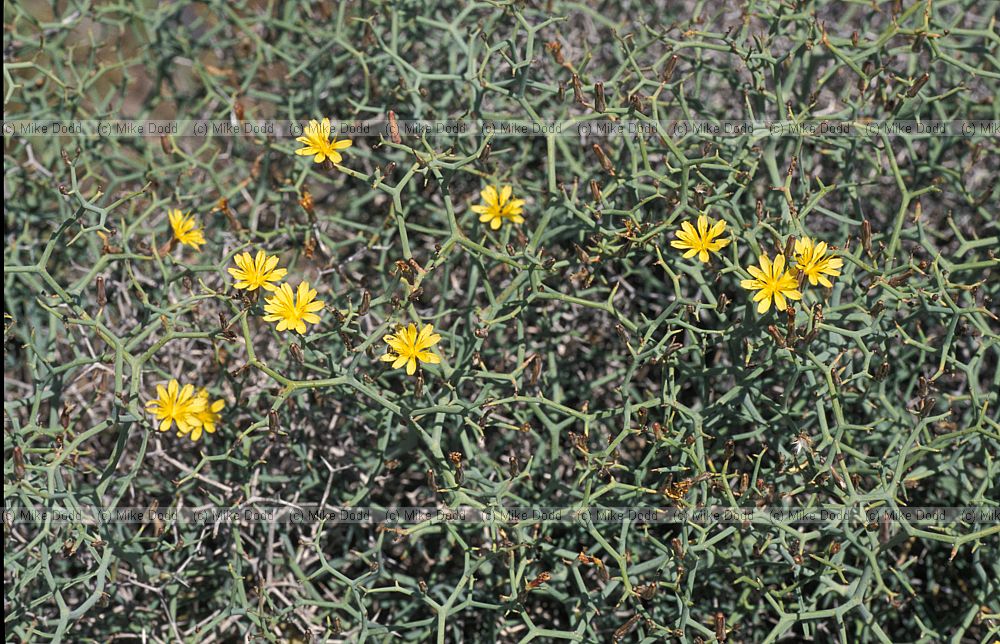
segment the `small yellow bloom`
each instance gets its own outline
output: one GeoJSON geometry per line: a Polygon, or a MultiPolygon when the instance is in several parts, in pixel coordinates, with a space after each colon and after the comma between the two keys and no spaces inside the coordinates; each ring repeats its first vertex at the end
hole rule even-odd
{"type": "Polygon", "coordinates": [[[278,256],[268,256],[265,251],[259,250],[253,259],[248,251],[233,257],[237,268],[229,268],[228,272],[237,280],[233,288],[251,291],[260,288],[273,292],[278,287],[270,282],[277,282],[286,276],[287,272],[286,268],[276,268],[278,261],[278,256]]]}
{"type": "Polygon", "coordinates": [[[335,134],[330,141],[331,124],[329,118],[324,118],[321,124],[312,119],[304,129],[304,136],[298,137],[297,141],[305,145],[305,147],[295,150],[296,155],[307,156],[313,155],[314,162],[321,163],[328,158],[335,164],[342,162],[342,155],[337,151],[351,147],[352,141],[348,139],[338,141],[335,134]]]}
{"type": "Polygon", "coordinates": [[[197,226],[196,220],[190,213],[184,214],[178,209],[172,209],[168,211],[168,218],[176,240],[182,244],[190,246],[200,251],[200,246],[206,243],[203,233],[203,229],[197,226]]]}
{"type": "Polygon", "coordinates": [[[159,431],[163,432],[168,431],[175,422],[180,433],[187,433],[202,424],[199,414],[205,410],[206,400],[194,395],[193,385],[187,384],[181,388],[177,380],[172,378],[165,389],[162,385],[157,385],[157,399],[147,401],[146,410],[160,420],[159,431]]]}
{"type": "Polygon", "coordinates": [[[201,437],[203,431],[209,433],[214,433],[216,429],[216,425],[220,422],[221,416],[219,412],[223,409],[225,404],[223,399],[218,399],[213,402],[210,401],[207,389],[201,387],[195,397],[203,402],[204,406],[203,410],[194,414],[200,423],[200,425],[184,430],[179,430],[178,436],[189,434],[192,441],[198,441],[201,437]]]}
{"type": "Polygon", "coordinates": [[[315,299],[317,293],[315,289],[310,289],[308,282],[301,282],[294,294],[289,284],[283,282],[272,297],[266,298],[264,310],[268,313],[263,319],[269,322],[278,322],[276,331],[294,330],[303,336],[306,332],[306,323],[315,324],[319,323],[320,317],[315,313],[325,307],[323,302],[315,299]]]}
{"type": "Polygon", "coordinates": [[[405,366],[408,375],[414,374],[418,360],[430,364],[440,364],[440,357],[428,350],[441,340],[441,336],[434,333],[432,325],[427,324],[418,333],[415,325],[411,323],[406,327],[400,327],[395,334],[386,334],[383,339],[388,345],[388,352],[379,359],[385,362],[392,362],[393,369],[405,366]]]}
{"type": "Polygon", "coordinates": [[[804,237],[795,241],[794,248],[797,269],[803,272],[809,280],[810,284],[814,286],[818,283],[830,288],[832,284],[827,275],[834,277],[840,276],[840,269],[843,265],[843,260],[831,254],[827,255],[828,248],[825,242],[816,243],[808,237],[804,237]]]}
{"type": "Polygon", "coordinates": [[[480,215],[479,222],[488,222],[492,230],[498,230],[505,219],[515,224],[520,224],[525,221],[522,215],[525,199],[511,199],[513,190],[511,186],[505,185],[499,190],[494,186],[488,186],[481,191],[480,195],[485,205],[476,205],[471,207],[472,211],[480,215]]]}
{"type": "Polygon", "coordinates": [[[730,243],[732,239],[715,239],[725,231],[726,223],[723,219],[711,225],[711,219],[704,215],[700,215],[697,220],[697,229],[689,222],[683,222],[680,230],[675,231],[676,240],[671,241],[671,246],[678,249],[686,250],[683,256],[686,259],[697,255],[700,261],[707,263],[710,258],[709,252],[716,253],[730,243]]]}
{"type": "Polygon", "coordinates": [[[741,286],[746,289],[759,291],[753,296],[753,301],[758,302],[757,309],[758,313],[766,313],[771,306],[772,298],[776,309],[783,311],[787,309],[786,299],[800,300],[802,296],[798,290],[798,282],[794,269],[785,272],[785,255],[779,254],[772,263],[766,254],[759,257],[760,268],[751,265],[747,270],[755,279],[741,280],[741,286]]]}

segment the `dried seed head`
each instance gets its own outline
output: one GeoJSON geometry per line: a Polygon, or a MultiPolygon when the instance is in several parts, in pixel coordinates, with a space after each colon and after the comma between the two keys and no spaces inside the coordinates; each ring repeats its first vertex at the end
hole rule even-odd
{"type": "Polygon", "coordinates": [[[315,215],[314,206],[314,202],[311,193],[307,190],[304,189],[301,194],[299,201],[300,206],[311,216],[315,215]]]}
{"type": "Polygon", "coordinates": [[[551,573],[546,571],[539,574],[532,580],[527,584],[527,590],[530,591],[535,589],[547,582],[551,579],[551,573]]]}
{"type": "Polygon", "coordinates": [[[545,49],[550,53],[557,64],[561,65],[565,65],[566,61],[562,53],[562,44],[557,41],[550,41],[545,44],[545,49]]]}

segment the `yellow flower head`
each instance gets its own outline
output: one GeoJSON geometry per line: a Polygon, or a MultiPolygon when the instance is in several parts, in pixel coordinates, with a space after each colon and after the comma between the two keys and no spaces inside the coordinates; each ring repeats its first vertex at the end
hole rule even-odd
{"type": "Polygon", "coordinates": [[[269,322],[278,322],[276,329],[280,332],[291,329],[303,335],[306,333],[306,323],[318,324],[321,318],[315,313],[325,307],[323,302],[315,299],[317,293],[315,289],[310,289],[308,282],[301,282],[294,294],[289,284],[283,283],[275,292],[273,296],[266,298],[264,310],[268,313],[263,319],[269,322]]]}
{"type": "Polygon", "coordinates": [[[440,357],[428,350],[440,341],[441,336],[434,333],[432,325],[427,324],[418,332],[416,326],[412,323],[405,327],[400,327],[395,334],[388,334],[383,337],[388,346],[388,352],[379,359],[385,362],[392,362],[392,368],[399,368],[405,365],[408,376],[414,374],[418,360],[430,364],[440,364],[440,357]]]}
{"type": "Polygon", "coordinates": [[[278,256],[268,256],[264,250],[259,250],[253,258],[248,251],[233,257],[237,268],[229,268],[228,272],[237,280],[233,288],[252,291],[258,288],[273,292],[278,287],[273,283],[281,280],[287,273],[286,268],[276,268],[278,261],[278,256]]]}
{"type": "Polygon", "coordinates": [[[841,274],[839,269],[843,267],[843,260],[831,254],[827,254],[828,248],[825,242],[816,243],[808,237],[804,237],[800,240],[796,239],[794,246],[795,258],[797,267],[808,279],[811,285],[821,284],[826,287],[831,287],[832,283],[827,276],[837,277],[841,274]]]}
{"type": "Polygon", "coordinates": [[[200,251],[200,246],[206,243],[202,228],[198,227],[195,218],[189,213],[183,213],[177,209],[172,209],[168,211],[168,218],[176,240],[182,244],[190,246],[200,251]]]}
{"type": "Polygon", "coordinates": [[[513,190],[511,186],[505,184],[499,192],[496,186],[488,186],[481,191],[480,195],[485,205],[476,205],[471,207],[472,211],[480,215],[479,222],[488,222],[492,230],[498,230],[505,219],[515,224],[520,224],[525,221],[522,215],[525,199],[511,199],[513,190]]]}
{"type": "Polygon", "coordinates": [[[683,256],[686,259],[697,255],[700,261],[708,263],[710,257],[709,253],[716,253],[730,243],[732,239],[715,239],[725,231],[726,223],[723,219],[713,224],[706,215],[700,215],[697,220],[697,229],[689,222],[683,222],[680,230],[675,231],[676,240],[671,241],[671,246],[678,249],[686,250],[683,256]]]}
{"type": "Polygon", "coordinates": [[[351,147],[352,141],[348,139],[338,141],[335,134],[330,141],[331,124],[329,118],[324,118],[321,123],[311,119],[309,123],[304,129],[304,135],[295,139],[306,147],[295,150],[296,155],[307,156],[313,155],[314,162],[321,163],[328,158],[335,164],[342,162],[342,155],[337,151],[351,147]]]}
{"type": "Polygon", "coordinates": [[[758,303],[757,308],[758,313],[766,313],[770,307],[772,299],[776,308],[782,311],[786,310],[787,304],[786,299],[800,300],[802,296],[798,290],[798,281],[794,270],[785,271],[785,256],[779,253],[772,263],[766,254],[759,257],[760,268],[751,265],[747,270],[755,279],[741,280],[741,286],[746,289],[759,291],[754,295],[753,300],[758,303]]]}
{"type": "Polygon", "coordinates": [[[198,426],[192,427],[186,430],[179,430],[178,436],[189,434],[192,441],[198,441],[201,437],[203,431],[209,433],[214,433],[216,429],[216,425],[220,422],[221,416],[219,412],[223,409],[225,404],[223,399],[218,399],[213,402],[210,401],[208,391],[204,388],[200,388],[195,397],[203,402],[204,407],[201,411],[194,414],[200,423],[198,426]]]}
{"type": "Polygon", "coordinates": [[[157,385],[157,398],[146,403],[146,410],[160,420],[159,431],[164,432],[169,430],[176,421],[179,432],[186,433],[201,425],[199,414],[205,410],[206,400],[194,395],[194,389],[192,385],[188,384],[181,388],[177,380],[172,378],[165,389],[162,385],[157,385]]]}

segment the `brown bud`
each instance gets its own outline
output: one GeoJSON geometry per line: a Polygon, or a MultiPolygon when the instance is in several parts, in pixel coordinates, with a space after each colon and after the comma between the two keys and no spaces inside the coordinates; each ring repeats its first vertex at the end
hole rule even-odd
{"type": "Polygon", "coordinates": [[[864,250],[869,257],[873,257],[872,248],[872,230],[870,221],[866,219],[862,221],[861,243],[864,250]]]}
{"type": "Polygon", "coordinates": [[[924,73],[919,77],[909,89],[906,93],[906,96],[911,98],[915,96],[927,82],[929,79],[929,73],[924,73]]]}
{"type": "Polygon", "coordinates": [[[635,614],[628,619],[625,623],[615,630],[612,636],[612,640],[615,642],[621,641],[636,625],[640,618],[640,614],[635,614]]]}
{"type": "Polygon", "coordinates": [[[598,82],[594,84],[595,100],[595,111],[603,113],[606,109],[606,101],[603,82],[598,82]]]}
{"type": "Polygon", "coordinates": [[[388,116],[390,140],[395,144],[401,144],[402,141],[399,132],[398,124],[395,112],[389,109],[388,116]]]}
{"type": "Polygon", "coordinates": [[[25,472],[26,470],[24,461],[22,448],[18,446],[13,447],[14,472],[15,480],[20,480],[24,478],[25,472]]]}
{"type": "Polygon", "coordinates": [[[727,638],[725,616],[721,611],[715,613],[714,620],[716,640],[719,642],[726,642],[727,638]]]}
{"type": "Polygon", "coordinates": [[[603,169],[611,176],[615,176],[615,172],[611,162],[599,144],[593,143],[592,147],[603,169]]]}
{"type": "Polygon", "coordinates": [[[574,99],[578,104],[586,106],[586,101],[583,94],[582,84],[578,75],[574,73],[572,77],[572,82],[574,94],[574,99]]]}
{"type": "Polygon", "coordinates": [[[679,59],[677,55],[672,55],[668,61],[664,70],[661,76],[661,81],[664,83],[669,83],[674,73],[677,63],[679,59]]]}
{"type": "Polygon", "coordinates": [[[600,184],[595,180],[590,180],[590,188],[594,202],[599,204],[603,197],[600,184]]]}
{"type": "Polygon", "coordinates": [[[99,275],[96,279],[97,303],[99,308],[103,308],[108,302],[105,288],[105,278],[99,275]]]}

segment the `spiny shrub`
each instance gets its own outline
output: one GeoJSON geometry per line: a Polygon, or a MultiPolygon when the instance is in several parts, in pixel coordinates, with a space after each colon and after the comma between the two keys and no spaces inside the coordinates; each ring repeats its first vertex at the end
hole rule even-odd
{"type": "Polygon", "coordinates": [[[10,641],[529,641],[994,641],[1000,628],[998,522],[866,521],[868,509],[998,506],[998,153],[998,80],[997,1],[525,2],[11,2],[4,4],[4,362],[5,630],[10,641]],[[761,520],[513,520],[487,510],[503,508],[858,509],[861,517],[827,521],[761,520]],[[257,520],[256,509],[320,507],[482,510],[475,521],[257,520]],[[146,510],[137,520],[22,518],[30,508],[81,516],[93,508],[146,510]],[[237,515],[185,522],[162,512],[215,510],[237,515]],[[781,123],[777,128],[728,127],[746,121],[781,123]],[[905,125],[946,122],[943,134],[905,125]]]}

